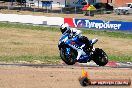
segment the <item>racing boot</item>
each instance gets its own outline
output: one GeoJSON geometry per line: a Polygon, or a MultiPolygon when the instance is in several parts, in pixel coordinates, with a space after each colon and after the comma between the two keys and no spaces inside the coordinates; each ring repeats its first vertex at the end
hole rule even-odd
{"type": "Polygon", "coordinates": [[[95,38],[91,40],[91,44],[95,44],[98,40],[99,39],[95,38]]]}

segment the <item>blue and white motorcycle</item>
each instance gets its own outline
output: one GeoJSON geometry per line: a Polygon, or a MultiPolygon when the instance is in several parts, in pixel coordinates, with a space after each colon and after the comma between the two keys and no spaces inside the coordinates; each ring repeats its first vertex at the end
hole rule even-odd
{"type": "Polygon", "coordinates": [[[83,43],[79,41],[77,37],[75,37],[71,39],[69,39],[69,35],[70,36],[68,33],[64,33],[60,38],[58,45],[59,50],[60,52],[60,56],[61,58],[66,64],[71,65],[75,64],[77,62],[82,63],[86,63],[91,61],[92,59],[97,65],[101,66],[105,66],[108,62],[108,57],[106,53],[101,49],[97,48],[94,48],[93,46],[97,41],[97,39],[90,40],[91,48],[88,50],[83,50],[83,54],[80,56],[79,60],[76,60],[78,54],[77,50],[74,49],[77,48],[79,49],[83,44],[83,43]]]}

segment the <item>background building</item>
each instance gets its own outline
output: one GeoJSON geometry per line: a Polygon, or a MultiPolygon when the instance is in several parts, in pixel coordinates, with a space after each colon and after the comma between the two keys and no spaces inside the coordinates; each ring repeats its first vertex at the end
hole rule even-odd
{"type": "Polygon", "coordinates": [[[100,2],[108,3],[112,3],[114,7],[124,6],[126,3],[132,3],[132,0],[100,0],[100,2]]]}
{"type": "Polygon", "coordinates": [[[125,5],[127,3],[132,3],[132,0],[0,0],[1,1],[3,1],[16,2],[14,1],[19,2],[34,3],[37,7],[39,4],[40,8],[42,5],[41,1],[53,1],[52,4],[53,7],[65,7],[67,5],[73,6],[78,5],[82,5],[82,2],[85,1],[85,2],[90,4],[93,3],[99,2],[106,3],[110,3],[115,7],[117,7],[125,5]]]}
{"type": "MultiPolygon", "coordinates": [[[[123,6],[127,3],[132,3],[132,0],[84,0],[88,3],[92,3],[101,2],[106,3],[110,3],[115,7],[123,6]]],[[[57,2],[61,2],[62,5],[71,4],[69,5],[74,5],[76,3],[77,4],[81,4],[83,0],[53,0],[53,4],[56,4],[57,2]]]]}

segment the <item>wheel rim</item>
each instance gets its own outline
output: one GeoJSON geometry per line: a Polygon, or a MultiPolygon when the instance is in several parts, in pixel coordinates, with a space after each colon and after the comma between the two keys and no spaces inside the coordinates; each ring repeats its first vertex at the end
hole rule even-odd
{"type": "Polygon", "coordinates": [[[107,57],[106,53],[102,52],[101,56],[100,59],[101,57],[101,62],[106,62],[107,58],[107,57]]]}
{"type": "Polygon", "coordinates": [[[64,62],[68,64],[72,64],[75,63],[76,56],[75,56],[74,52],[71,52],[71,54],[67,59],[66,57],[63,49],[61,49],[60,54],[61,57],[64,62]]]}
{"type": "Polygon", "coordinates": [[[68,61],[73,62],[74,62],[76,56],[75,56],[73,52],[72,51],[70,57],[68,61]]]}

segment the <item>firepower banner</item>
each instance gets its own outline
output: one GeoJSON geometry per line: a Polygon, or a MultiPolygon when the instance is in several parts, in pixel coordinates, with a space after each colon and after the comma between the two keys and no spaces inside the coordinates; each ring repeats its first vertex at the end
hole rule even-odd
{"type": "Polygon", "coordinates": [[[123,30],[126,31],[124,30],[131,31],[132,31],[132,22],[128,22],[118,21],[110,21],[96,20],[82,19],[67,18],[64,18],[64,23],[68,23],[71,27],[83,28],[94,29],[98,29],[113,30],[123,30]]]}

